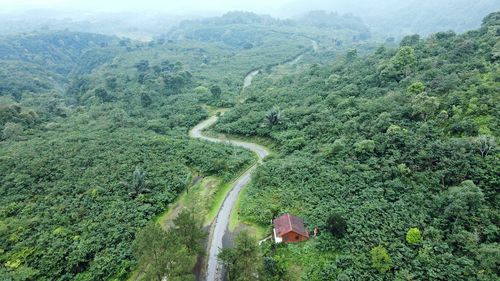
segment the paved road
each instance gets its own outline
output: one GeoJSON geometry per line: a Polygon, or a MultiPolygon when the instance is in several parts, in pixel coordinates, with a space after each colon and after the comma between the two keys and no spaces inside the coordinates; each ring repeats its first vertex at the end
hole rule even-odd
{"type": "Polygon", "coordinates": [[[310,39],[310,40],[312,44],[313,51],[316,52],[318,51],[318,45],[317,41],[310,39]]]}
{"type": "Polygon", "coordinates": [[[234,183],[229,193],[225,199],[221,208],[215,220],[215,225],[212,229],[211,239],[209,248],[208,263],[206,274],[206,281],[212,281],[221,280],[221,267],[217,260],[217,256],[222,246],[223,236],[228,230],[230,215],[238,196],[241,191],[251,180],[251,175],[255,170],[257,166],[261,164],[263,159],[269,154],[269,151],[264,147],[257,144],[235,140],[214,138],[205,136],[203,134],[203,130],[216,123],[218,118],[213,116],[208,119],[195,126],[190,132],[191,137],[213,142],[224,143],[245,148],[255,153],[258,157],[259,161],[239,177],[234,183]]]}
{"type": "MultiPolygon", "coordinates": [[[[230,215],[239,194],[244,187],[250,182],[252,173],[254,172],[258,165],[262,164],[263,159],[270,154],[268,149],[255,143],[245,142],[237,140],[216,138],[203,135],[203,130],[213,125],[217,122],[218,117],[213,116],[195,126],[189,133],[190,137],[218,143],[224,143],[245,148],[255,153],[258,157],[258,162],[241,175],[234,183],[230,191],[226,197],[220,210],[215,220],[215,225],[212,229],[210,245],[209,244],[208,264],[206,274],[206,281],[218,281],[222,280],[221,272],[222,268],[217,260],[217,256],[223,245],[222,243],[224,235],[228,230],[230,215]]],[[[260,72],[260,69],[248,73],[244,80],[243,90],[250,86],[254,77],[260,72]]],[[[318,48],[317,41],[311,40],[313,51],[316,52],[318,48]]],[[[300,55],[291,63],[296,63],[303,57],[300,55]]]]}
{"type": "Polygon", "coordinates": [[[259,75],[260,69],[250,72],[244,79],[244,82],[243,89],[250,86],[254,77],[255,77],[258,73],[259,75]]]}

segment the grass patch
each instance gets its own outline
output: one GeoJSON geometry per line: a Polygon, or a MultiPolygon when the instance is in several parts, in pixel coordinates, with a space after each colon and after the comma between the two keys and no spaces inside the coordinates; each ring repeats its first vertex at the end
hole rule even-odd
{"type": "Polygon", "coordinates": [[[226,196],[229,192],[231,190],[232,184],[233,183],[223,183],[217,190],[211,204],[210,205],[208,212],[205,219],[205,224],[207,225],[211,223],[215,218],[216,217],[219,210],[223,203],[226,196]]]}
{"type": "Polygon", "coordinates": [[[249,186],[248,186],[242,190],[238,196],[234,207],[231,212],[229,224],[229,230],[234,231],[237,227],[241,227],[248,231],[248,232],[259,240],[265,238],[269,233],[270,235],[269,227],[258,224],[253,223],[241,216],[239,212],[242,200],[247,196],[249,186]]]}
{"type": "Polygon", "coordinates": [[[304,272],[308,272],[312,280],[318,280],[313,277],[319,278],[323,266],[335,259],[337,253],[332,251],[326,252],[319,251],[315,245],[320,242],[315,238],[311,238],[310,240],[300,243],[280,244],[276,249],[273,255],[278,261],[282,267],[286,269],[287,273],[286,280],[295,281],[303,280],[304,272]]]}

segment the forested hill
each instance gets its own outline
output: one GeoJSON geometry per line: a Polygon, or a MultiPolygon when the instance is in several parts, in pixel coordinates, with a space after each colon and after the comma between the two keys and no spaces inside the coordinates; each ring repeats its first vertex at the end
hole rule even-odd
{"type": "Polygon", "coordinates": [[[43,65],[49,69],[53,69],[62,74],[68,74],[71,68],[84,52],[91,48],[99,46],[104,47],[112,41],[113,37],[88,33],[62,32],[36,33],[20,36],[8,36],[1,38],[0,45],[0,59],[5,60],[13,60],[43,65]]]}
{"type": "Polygon", "coordinates": [[[291,19],[281,20],[248,12],[230,12],[220,17],[197,20],[184,21],[175,27],[165,36],[170,39],[188,39],[209,42],[222,42],[229,46],[236,47],[243,49],[249,49],[269,42],[270,39],[275,39],[284,36],[304,36],[316,39],[324,38],[331,42],[334,40],[348,44],[354,41],[365,40],[370,37],[369,28],[358,18],[348,15],[339,15],[335,13],[329,13],[322,11],[311,12],[294,20],[291,19]]]}
{"type": "Polygon", "coordinates": [[[280,154],[258,169],[253,183],[242,202],[240,212],[245,220],[265,225],[275,216],[288,212],[303,216],[309,228],[320,227],[320,237],[301,246],[269,247],[264,250],[265,269],[271,280],[498,280],[499,227],[498,193],[500,168],[498,149],[500,99],[500,11],[486,17],[481,28],[458,35],[452,32],[439,32],[423,40],[417,35],[405,37],[396,49],[381,47],[371,55],[361,56],[354,50],[349,51],[344,58],[324,66],[314,65],[304,71],[287,75],[272,75],[254,82],[245,101],[221,117],[215,129],[220,132],[266,138],[276,144],[280,154]]]}
{"type": "Polygon", "coordinates": [[[399,39],[408,34],[418,33],[422,36],[427,36],[435,32],[442,31],[453,30],[460,33],[479,27],[482,19],[486,14],[500,10],[500,2],[496,0],[452,0],[408,0],[404,1],[398,0],[386,0],[382,1],[364,0],[351,1],[347,0],[326,1],[322,0],[295,0],[283,8],[283,11],[289,11],[297,14],[303,12],[303,3],[307,2],[309,9],[314,9],[318,8],[334,10],[343,13],[351,13],[361,18],[371,29],[374,33],[397,37],[399,39]]]}
{"type": "MultiPolygon", "coordinates": [[[[132,245],[138,231],[166,211],[169,205],[199,177],[206,178],[209,184],[203,193],[201,214],[211,208],[217,198],[223,198],[227,183],[254,161],[251,153],[239,148],[202,142],[188,138],[188,130],[208,116],[210,108],[203,105],[231,107],[238,100],[244,76],[253,69],[276,65],[304,54],[304,60],[313,58],[314,48],[310,38],[318,38],[319,42],[333,42],[330,36],[336,36],[343,44],[326,44],[318,52],[325,52],[330,59],[355,43],[351,35],[358,33],[345,28],[336,33],[330,31],[336,27],[302,28],[298,37],[285,25],[250,24],[245,29],[243,25],[214,23],[208,26],[216,30],[244,30],[240,38],[235,31],[229,41],[182,37],[159,39],[145,43],[126,39],[83,33],[63,32],[44,32],[14,35],[0,39],[0,187],[0,280],[126,280],[142,261],[132,253],[132,245]],[[253,45],[247,49],[239,43],[248,40],[253,45]]],[[[185,254],[184,247],[171,241],[169,246],[183,254],[186,278],[194,278],[191,270],[196,262],[196,254],[185,254]]],[[[244,22],[253,22],[253,14],[244,14],[244,22]]],[[[224,21],[225,17],[213,21],[224,21]]]]}
{"type": "Polygon", "coordinates": [[[32,33],[0,37],[0,95],[13,95],[19,100],[23,92],[42,92],[57,89],[61,92],[71,73],[78,74],[89,72],[95,67],[107,61],[113,57],[112,48],[105,48],[117,38],[96,34],[59,31],[60,32],[32,33]]]}
{"type": "MultiPolygon", "coordinates": [[[[500,13],[490,14],[480,29],[461,34],[442,32],[423,39],[417,35],[405,37],[399,46],[379,46],[358,18],[315,11],[304,18],[283,21],[247,13],[231,13],[218,18],[183,23],[168,34],[146,43],[86,33],[44,32],[0,38],[0,280],[126,280],[134,270],[149,272],[161,268],[183,280],[192,280],[198,253],[186,238],[171,232],[162,247],[168,249],[157,266],[150,266],[150,255],[139,246],[155,246],[144,226],[158,219],[184,191],[203,190],[194,207],[199,220],[205,220],[204,213],[216,213],[230,181],[256,161],[251,153],[239,148],[189,139],[188,130],[224,106],[227,110],[214,130],[267,141],[276,150],[257,171],[239,205],[240,220],[268,228],[272,218],[287,211],[304,218],[309,229],[320,228],[319,237],[298,245],[262,245],[264,259],[260,263],[259,278],[270,280],[498,280],[498,166],[500,13]],[[250,87],[242,89],[244,75],[255,69],[261,70],[250,87]],[[165,261],[182,260],[182,267],[163,266],[165,261]],[[146,238],[134,251],[132,246],[136,237],[146,238]]],[[[202,233],[201,224],[195,221],[185,233],[202,233]]]]}

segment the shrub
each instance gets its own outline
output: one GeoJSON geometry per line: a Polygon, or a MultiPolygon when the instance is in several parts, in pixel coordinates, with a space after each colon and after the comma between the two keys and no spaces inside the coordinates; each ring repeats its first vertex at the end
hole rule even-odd
{"type": "Polygon", "coordinates": [[[421,231],[417,228],[410,228],[407,233],[406,236],[406,242],[407,240],[408,244],[413,245],[419,244],[422,242],[422,238],[421,231]]]}

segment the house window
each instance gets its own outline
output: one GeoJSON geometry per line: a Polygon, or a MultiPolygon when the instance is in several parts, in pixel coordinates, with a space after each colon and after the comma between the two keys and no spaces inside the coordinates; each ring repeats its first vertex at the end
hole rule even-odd
{"type": "Polygon", "coordinates": [[[295,240],[299,240],[299,236],[297,234],[295,237],[295,240]]]}

